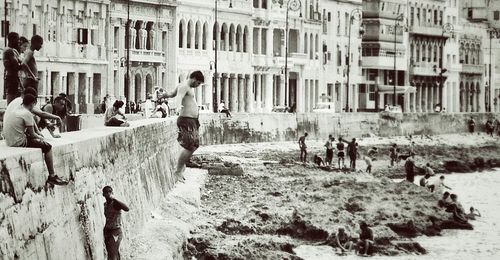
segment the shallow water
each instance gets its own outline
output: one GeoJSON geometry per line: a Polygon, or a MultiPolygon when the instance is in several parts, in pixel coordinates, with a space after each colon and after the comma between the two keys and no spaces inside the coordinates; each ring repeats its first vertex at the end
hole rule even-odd
{"type": "MultiPolygon", "coordinates": [[[[441,259],[500,259],[500,168],[493,171],[467,174],[458,174],[446,175],[445,184],[453,188],[450,192],[458,195],[459,201],[467,211],[472,205],[481,212],[482,216],[476,220],[471,222],[474,226],[474,230],[446,230],[442,232],[443,236],[433,237],[421,237],[414,239],[428,250],[428,254],[419,256],[415,255],[411,255],[391,257],[373,257],[369,259],[414,259],[425,260],[430,259],[434,260],[441,259]]],[[[331,247],[305,246],[301,246],[295,249],[297,255],[307,260],[313,260],[332,259],[339,258],[331,247]]],[[[364,258],[352,255],[341,258],[344,259],[362,259],[364,258]]]]}

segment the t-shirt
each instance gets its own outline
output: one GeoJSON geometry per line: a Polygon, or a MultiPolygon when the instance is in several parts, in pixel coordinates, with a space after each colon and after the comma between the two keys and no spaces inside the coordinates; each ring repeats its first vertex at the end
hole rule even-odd
{"type": "Polygon", "coordinates": [[[10,102],[5,111],[4,116],[4,120],[6,120],[6,118],[16,110],[22,107],[23,98],[22,97],[18,97],[16,98],[10,102]]]}
{"type": "Polygon", "coordinates": [[[27,108],[21,106],[17,109],[10,112],[12,113],[4,119],[3,134],[7,145],[13,147],[20,147],[25,146],[27,142],[27,138],[25,132],[26,128],[35,125],[33,115],[27,108]]]}

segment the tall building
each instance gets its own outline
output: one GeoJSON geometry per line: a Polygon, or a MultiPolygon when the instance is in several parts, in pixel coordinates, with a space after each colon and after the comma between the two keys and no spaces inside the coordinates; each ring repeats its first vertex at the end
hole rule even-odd
{"type": "MultiPolygon", "coordinates": [[[[151,0],[147,1],[123,1],[116,0],[110,1],[33,1],[7,1],[7,10],[8,31],[2,29],[2,43],[6,32],[13,31],[29,39],[36,33],[44,38],[43,48],[34,54],[38,64],[39,90],[39,100],[44,103],[44,99],[65,92],[74,104],[74,113],[93,113],[98,111],[98,105],[106,95],[123,100],[145,100],[147,93],[152,93],[154,86],[167,85],[169,80],[173,85],[175,72],[174,26],[175,10],[174,1],[151,0]],[[131,73],[129,86],[125,82],[126,65],[125,32],[127,16],[127,2],[130,4],[130,49],[131,73]]],[[[0,84],[0,93],[3,98],[4,90],[3,79],[0,84]]],[[[0,68],[3,71],[3,62],[0,68]]]]}

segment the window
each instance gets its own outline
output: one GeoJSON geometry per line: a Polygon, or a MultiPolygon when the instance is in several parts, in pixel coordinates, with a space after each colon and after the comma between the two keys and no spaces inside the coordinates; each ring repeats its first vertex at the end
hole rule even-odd
{"type": "Polygon", "coordinates": [[[473,9],[472,8],[468,8],[467,14],[467,18],[472,19],[473,15],[473,9]]]}
{"type": "Polygon", "coordinates": [[[494,11],[494,20],[499,20],[500,18],[500,11],[494,11]]]}
{"type": "Polygon", "coordinates": [[[341,66],[342,64],[342,54],[339,46],[337,46],[337,66],[341,66]]]}
{"type": "Polygon", "coordinates": [[[331,21],[331,12],[328,12],[328,18],[327,18],[330,23],[331,21]]]}
{"type": "Polygon", "coordinates": [[[80,44],[88,44],[88,29],[82,28],[78,28],[77,31],[77,43],[80,44]]]}
{"type": "Polygon", "coordinates": [[[369,101],[375,101],[375,85],[369,85],[369,90],[368,88],[369,94],[369,101]]]}

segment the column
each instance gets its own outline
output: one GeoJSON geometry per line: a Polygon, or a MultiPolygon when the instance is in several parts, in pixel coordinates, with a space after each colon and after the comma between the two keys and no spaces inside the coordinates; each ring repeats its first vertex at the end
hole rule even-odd
{"type": "Polygon", "coordinates": [[[280,106],[284,106],[285,104],[285,78],[283,74],[282,73],[279,77],[279,86],[276,87],[279,87],[278,100],[277,104],[280,106]]]}
{"type": "Polygon", "coordinates": [[[449,86],[450,88],[450,83],[448,82],[445,83],[447,84],[443,84],[443,86],[442,90],[440,94],[440,96],[442,100],[441,109],[446,108],[447,110],[449,109],[448,104],[448,98],[449,98],[447,94],[448,92],[449,86]]]}
{"type": "MultiPolygon", "coordinates": [[[[247,52],[251,55],[253,55],[253,46],[254,48],[253,41],[254,41],[253,36],[253,29],[250,25],[248,28],[247,40],[246,44],[247,48],[247,52]]],[[[253,82],[253,78],[250,74],[250,78],[252,78],[252,82],[253,82]]]]}
{"type": "Polygon", "coordinates": [[[211,82],[209,84],[205,84],[205,93],[203,93],[203,94],[205,98],[205,104],[206,104],[208,109],[211,111],[213,110],[213,95],[215,86],[214,83],[214,75],[209,71],[204,75],[208,75],[209,81],[207,82],[211,82]]]}
{"type": "Polygon", "coordinates": [[[264,88],[264,98],[265,96],[264,104],[265,102],[264,112],[271,112],[273,107],[273,100],[272,91],[273,79],[272,74],[264,74],[265,81],[264,88]]]}
{"type": "Polygon", "coordinates": [[[224,49],[225,51],[229,51],[229,28],[227,28],[225,32],[224,30],[224,39],[225,39],[224,43],[225,47],[224,49]]]}
{"type": "MultiPolygon", "coordinates": [[[[256,28],[257,30],[257,54],[262,54],[262,28],[256,28]]],[[[252,45],[253,47],[253,43],[252,41],[252,45]]]]}
{"type": "Polygon", "coordinates": [[[310,96],[309,87],[309,80],[305,79],[304,82],[304,112],[310,112],[310,101],[309,94],[310,96]]]}
{"type": "Polygon", "coordinates": [[[412,112],[415,113],[417,112],[417,108],[416,97],[417,92],[416,92],[412,94],[412,101],[413,107],[412,112]]]}
{"type": "Polygon", "coordinates": [[[423,102],[424,100],[422,112],[428,112],[428,102],[429,104],[428,97],[428,85],[427,82],[424,86],[424,95],[423,102]]]}
{"type": "Polygon", "coordinates": [[[256,74],[255,77],[256,83],[255,81],[256,87],[256,112],[262,112],[262,75],[260,74],[256,74]]]}
{"type": "Polygon", "coordinates": [[[435,88],[434,83],[430,83],[432,84],[429,86],[430,90],[429,88],[430,95],[428,105],[428,110],[429,112],[433,112],[434,104],[434,96],[435,88]]]}
{"type": "Polygon", "coordinates": [[[357,84],[353,84],[352,103],[351,108],[352,106],[353,112],[357,112],[358,107],[359,93],[359,85],[357,84]]]}
{"type": "MultiPolygon", "coordinates": [[[[478,97],[479,101],[477,105],[478,106],[477,109],[478,109],[477,112],[486,112],[485,96],[485,89],[481,90],[483,91],[479,90],[478,97]]],[[[490,90],[494,89],[494,87],[490,87],[490,90]]],[[[494,104],[490,103],[491,107],[493,107],[493,105],[494,104]]],[[[486,102],[490,102],[490,100],[486,101],[486,102]]],[[[494,83],[493,86],[495,86],[494,83]]],[[[491,95],[490,96],[491,98],[491,95]]]]}
{"type": "MultiPolygon", "coordinates": [[[[266,47],[267,47],[266,51],[266,55],[269,57],[273,57],[273,41],[274,43],[273,36],[273,32],[274,28],[270,26],[267,30],[266,41],[266,47]]],[[[272,76],[271,79],[272,81],[272,76]]],[[[267,85],[266,88],[268,87],[267,85]]]]}
{"type": "Polygon", "coordinates": [[[296,83],[297,81],[296,92],[297,97],[296,104],[296,112],[299,113],[304,112],[304,99],[303,82],[298,74],[297,78],[296,83]]]}
{"type": "Polygon", "coordinates": [[[231,91],[230,98],[230,110],[233,111],[238,111],[237,101],[238,97],[237,79],[237,75],[233,74],[231,74],[230,77],[230,93],[231,91]]]}
{"type": "Polygon", "coordinates": [[[129,43],[130,49],[135,49],[135,45],[137,33],[136,29],[134,27],[136,22],[131,20],[130,25],[130,29],[129,27],[130,32],[129,33],[130,41],[129,43]]]}
{"type": "Polygon", "coordinates": [[[218,106],[219,102],[220,104],[222,99],[221,94],[222,93],[221,89],[223,85],[223,83],[221,81],[222,77],[221,79],[220,74],[214,76],[216,76],[216,92],[215,94],[217,99],[217,104],[213,104],[218,106]]]}
{"type": "Polygon", "coordinates": [[[238,112],[244,112],[245,108],[245,104],[244,100],[245,96],[245,84],[244,80],[243,75],[238,75],[238,102],[237,100],[238,106],[238,112]]]}
{"type": "Polygon", "coordinates": [[[410,104],[411,100],[410,97],[410,93],[404,93],[404,104],[403,104],[405,109],[404,112],[406,113],[411,112],[410,109],[410,104]]]}
{"type": "Polygon", "coordinates": [[[245,111],[249,113],[253,113],[253,104],[254,106],[253,100],[254,102],[253,95],[253,75],[246,75],[246,92],[245,97],[246,95],[245,102],[246,106],[245,111]]]}
{"type": "Polygon", "coordinates": [[[223,100],[225,104],[226,108],[229,108],[229,75],[228,76],[227,74],[223,76],[223,83],[224,95],[223,100]]]}
{"type": "Polygon", "coordinates": [[[196,25],[196,24],[197,23],[193,22],[191,27],[190,28],[190,37],[191,49],[195,49],[195,38],[196,40],[195,36],[196,30],[195,31],[196,25]]]}

